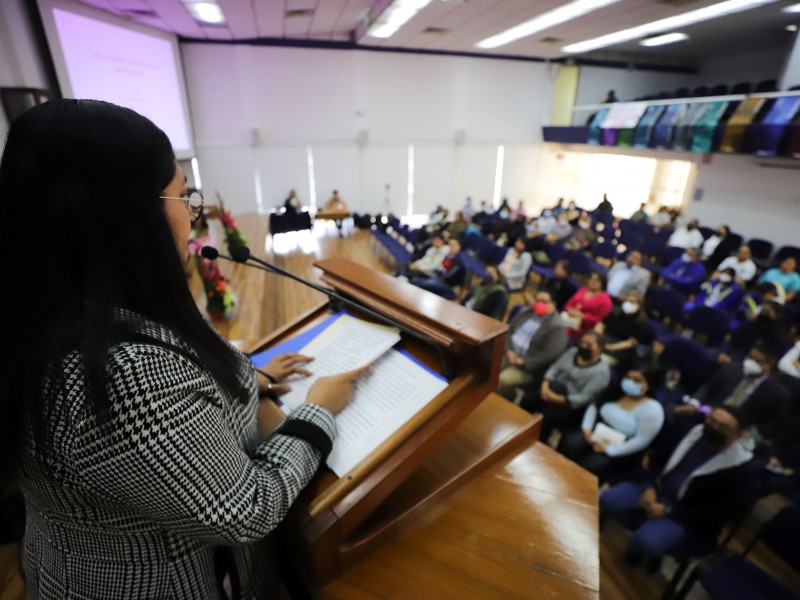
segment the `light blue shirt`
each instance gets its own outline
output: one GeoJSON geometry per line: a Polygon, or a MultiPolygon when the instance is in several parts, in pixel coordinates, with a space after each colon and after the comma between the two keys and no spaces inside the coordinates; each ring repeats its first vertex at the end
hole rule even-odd
{"type": "MultiPolygon", "coordinates": [[[[626,435],[626,441],[606,447],[605,454],[611,457],[631,455],[644,450],[651,444],[662,428],[664,420],[664,413],[662,405],[658,401],[651,399],[647,399],[630,411],[621,408],[618,403],[605,403],[600,410],[600,415],[605,423],[613,429],[626,435]]],[[[592,403],[585,412],[581,425],[582,429],[593,429],[597,420],[597,407],[592,403]]]]}
{"type": "Polygon", "coordinates": [[[631,274],[631,269],[626,263],[624,266],[614,270],[615,271],[609,279],[607,283],[606,292],[613,298],[617,298],[626,282],[631,274]]]}
{"type": "Polygon", "coordinates": [[[785,273],[779,268],[773,268],[765,272],[760,279],[760,283],[778,283],[788,292],[792,291],[796,292],[800,291],[800,274],[794,271],[790,273],[785,273]]]}

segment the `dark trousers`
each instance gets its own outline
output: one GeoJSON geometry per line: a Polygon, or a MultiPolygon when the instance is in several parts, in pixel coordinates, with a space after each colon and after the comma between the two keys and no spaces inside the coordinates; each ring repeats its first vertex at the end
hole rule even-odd
{"type": "Polygon", "coordinates": [[[558,451],[587,470],[597,475],[601,483],[607,480],[611,475],[623,472],[641,465],[642,453],[638,453],[626,456],[612,457],[605,454],[596,452],[585,440],[582,429],[565,432],[558,446],[558,451]]]}
{"type": "Polygon", "coordinates": [[[544,442],[546,442],[554,429],[563,430],[571,426],[580,418],[582,411],[573,409],[569,403],[559,404],[546,402],[541,398],[539,386],[527,392],[520,406],[529,412],[534,413],[540,413],[543,418],[540,439],[544,442]]]}

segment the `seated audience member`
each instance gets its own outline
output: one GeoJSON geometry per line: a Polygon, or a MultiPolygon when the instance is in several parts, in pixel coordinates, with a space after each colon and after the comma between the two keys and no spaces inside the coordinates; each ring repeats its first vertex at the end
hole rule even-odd
{"type": "Polygon", "coordinates": [[[526,212],[524,202],[523,200],[519,200],[517,208],[511,211],[510,217],[512,220],[516,220],[520,217],[525,218],[526,216],[526,212]]]}
{"type": "Polygon", "coordinates": [[[290,190],[289,196],[286,199],[282,207],[288,212],[299,212],[301,209],[301,204],[299,199],[296,194],[295,190],[290,190]]]}
{"type": "Polygon", "coordinates": [[[543,285],[541,289],[549,292],[553,298],[559,311],[563,310],[566,303],[577,292],[578,288],[574,282],[570,278],[571,273],[568,260],[558,260],[554,266],[554,277],[546,281],[543,285]]]}
{"type": "Polygon", "coordinates": [[[704,423],[693,427],[677,445],[662,469],[652,454],[648,467],[648,480],[644,483],[623,482],[613,486],[600,496],[601,518],[612,518],[634,532],[622,561],[627,567],[636,567],[646,558],[658,558],[688,542],[713,542],[726,522],[748,508],[752,499],[748,493],[755,471],[752,460],[754,454],[741,442],[748,424],[743,413],[734,407],[718,407],[709,414],[704,423]]]}
{"type": "Polygon", "coordinates": [[[598,205],[596,209],[597,212],[607,213],[609,214],[613,213],[613,206],[607,197],[607,194],[604,194],[602,201],[598,205]]]}
{"type": "Polygon", "coordinates": [[[779,432],[790,410],[790,399],[788,391],[774,374],[778,358],[773,350],[765,345],[759,344],[752,348],[744,363],[732,362],[722,365],[695,393],[693,398],[684,398],[684,404],[675,407],[675,413],[686,422],[697,421],[714,408],[721,405],[738,407],[742,410],[751,426],[748,435],[753,443],[757,444],[779,432]]]}
{"type": "Polygon", "coordinates": [[[596,238],[596,234],[592,228],[592,221],[590,216],[584,211],[579,214],[574,224],[572,232],[563,242],[567,248],[574,250],[582,250],[587,248],[593,243],[596,238]]]}
{"type": "Polygon", "coordinates": [[[743,289],[735,279],[735,271],[731,268],[726,268],[719,273],[717,277],[703,283],[696,297],[685,305],[684,310],[688,312],[699,306],[705,306],[722,310],[733,316],[740,305],[743,297],[743,289]]]}
{"type": "Polygon", "coordinates": [[[704,239],[698,228],[698,223],[696,219],[692,219],[686,226],[680,227],[675,230],[668,240],[668,245],[684,248],[691,248],[698,249],[702,246],[704,239]]]}
{"type": "Polygon", "coordinates": [[[776,286],[771,283],[758,283],[751,291],[745,295],[735,315],[739,322],[751,321],[757,319],[763,305],[770,302],[777,302],[778,294],[776,286]]]}
{"type": "Polygon", "coordinates": [[[462,211],[455,212],[454,220],[444,226],[444,229],[449,232],[450,236],[457,239],[462,243],[469,223],[464,217],[462,211]]]}
{"type": "Polygon", "coordinates": [[[408,264],[402,273],[407,277],[411,277],[415,275],[421,275],[429,277],[435,276],[437,271],[440,267],[450,251],[449,246],[445,245],[442,235],[436,233],[431,238],[431,244],[421,258],[408,264]]]}
{"type": "Polygon", "coordinates": [[[543,418],[540,440],[547,441],[553,429],[568,427],[578,419],[583,409],[590,403],[596,401],[609,385],[610,379],[610,370],[607,364],[600,359],[605,345],[604,337],[596,332],[590,331],[582,335],[577,346],[567,350],[547,369],[540,387],[529,392],[520,406],[532,413],[541,413],[543,418]]]}
{"type": "Polygon", "coordinates": [[[565,210],[564,203],[564,197],[559,197],[556,205],[550,210],[552,215],[558,216],[558,215],[565,210]]]}
{"type": "Polygon", "coordinates": [[[800,399],[800,341],[797,341],[792,348],[785,353],[778,363],[779,377],[781,381],[790,392],[792,396],[795,400],[800,399]]]}
{"type": "Polygon", "coordinates": [[[501,280],[499,272],[495,265],[487,265],[485,269],[485,275],[482,281],[472,289],[464,302],[464,305],[477,312],[502,321],[508,302],[508,293],[506,287],[501,280]]]}
{"type": "Polygon", "coordinates": [[[796,271],[798,263],[794,256],[789,256],[782,261],[779,267],[774,267],[766,271],[759,280],[759,283],[769,283],[781,285],[785,292],[785,300],[792,301],[800,290],[800,275],[796,271]]]}
{"type": "Polygon", "coordinates": [[[609,363],[617,367],[618,371],[624,372],[632,368],[636,364],[649,357],[655,337],[655,333],[652,326],[647,319],[644,307],[644,295],[634,290],[629,292],[620,306],[615,308],[603,321],[597,324],[595,329],[605,335],[606,339],[605,355],[609,363]]]}
{"type": "Polygon", "coordinates": [[[720,225],[716,233],[712,234],[703,244],[701,250],[702,260],[707,261],[712,256],[720,245],[730,234],[730,230],[728,226],[724,225],[720,225]]]}
{"type": "Polygon", "coordinates": [[[448,210],[440,205],[431,213],[425,229],[429,232],[439,231],[445,224],[448,214],[448,210]]]}
{"type": "Polygon", "coordinates": [[[639,209],[633,213],[630,220],[637,222],[646,222],[648,219],[648,214],[645,209],[647,204],[641,202],[639,209]]]}
{"type": "Polygon", "coordinates": [[[584,333],[591,330],[610,313],[613,305],[609,294],[605,291],[606,285],[606,278],[602,273],[592,272],[587,279],[586,286],[579,289],[565,304],[564,310],[577,324],[573,327],[568,326],[567,332],[571,339],[576,340],[584,333]]]}
{"type": "Polygon", "coordinates": [[[696,293],[707,275],[703,265],[699,260],[699,251],[695,248],[687,248],[683,255],[675,260],[663,270],[662,275],[665,283],[669,286],[686,295],[690,295],[696,293]]]}
{"type": "Polygon", "coordinates": [[[649,218],[649,223],[655,227],[662,228],[671,226],[671,219],[670,215],[666,206],[660,206],[657,212],[653,216],[649,218]]]}
{"type": "Polygon", "coordinates": [[[588,406],[584,414],[580,429],[568,432],[563,436],[558,448],[561,453],[599,477],[601,481],[612,472],[640,465],[644,454],[660,431],[664,421],[664,412],[661,404],[648,395],[651,386],[642,370],[629,370],[621,383],[622,396],[616,402],[608,402],[598,407],[594,402],[588,406]],[[601,430],[595,433],[598,422],[620,434],[620,440],[604,440],[601,430]]]}
{"type": "Polygon", "coordinates": [[[721,238],[711,254],[704,261],[708,272],[711,273],[715,271],[723,260],[736,253],[738,248],[741,243],[741,237],[732,235],[727,227],[722,226],[718,233],[721,238]],[[724,227],[725,235],[721,236],[722,231],[724,227]]]}
{"type": "Polygon", "coordinates": [[[498,268],[500,273],[503,277],[508,288],[513,291],[522,289],[527,281],[527,277],[532,264],[532,257],[530,253],[527,249],[526,239],[523,237],[518,237],[514,242],[513,247],[509,248],[504,259],[500,264],[498,268]]]}
{"type": "Polygon", "coordinates": [[[569,222],[568,217],[566,213],[562,213],[557,219],[551,230],[547,233],[545,237],[548,243],[553,244],[565,239],[572,234],[572,227],[569,222]]]}
{"type": "Polygon", "coordinates": [[[465,266],[460,256],[461,246],[459,240],[451,239],[448,243],[449,251],[433,276],[416,276],[411,278],[411,283],[426,290],[451,300],[456,298],[454,287],[462,285],[466,274],[465,266]]]}
{"type": "Polygon", "coordinates": [[[500,205],[498,208],[497,212],[501,214],[504,219],[508,219],[512,210],[507,197],[503,197],[500,205]]]}
{"type": "Polygon", "coordinates": [[[561,320],[552,297],[548,292],[540,290],[536,293],[534,302],[520,310],[510,323],[506,341],[506,353],[498,382],[497,393],[513,401],[518,386],[539,383],[546,369],[563,353],[567,346],[567,338],[564,325],[561,320]]]}
{"type": "Polygon", "coordinates": [[[472,218],[476,213],[473,203],[472,198],[468,196],[465,201],[465,204],[461,211],[463,218],[468,222],[472,220],[472,218]]]}
{"type": "Polygon", "coordinates": [[[650,280],[650,272],[642,266],[642,254],[636,250],[632,250],[628,254],[625,260],[618,262],[612,266],[608,273],[607,293],[614,299],[621,299],[627,296],[630,291],[637,291],[644,295],[647,291],[650,280]]]}
{"type": "Polygon", "coordinates": [[[552,231],[556,224],[556,218],[551,210],[545,209],[539,218],[535,221],[536,231],[543,236],[547,236],[552,231]]]}
{"type": "Polygon", "coordinates": [[[736,279],[740,284],[744,286],[754,278],[758,269],[751,258],[751,251],[748,245],[743,245],[739,247],[736,256],[731,256],[722,261],[717,268],[717,273],[729,268],[734,270],[736,274],[736,279]]]}
{"type": "Polygon", "coordinates": [[[731,358],[735,360],[742,360],[759,341],[772,348],[780,355],[786,352],[791,345],[788,337],[783,315],[783,307],[775,301],[766,301],[759,308],[756,316],[740,322],[737,328],[733,331],[728,347],[728,352],[720,357],[720,362],[725,362],[731,358]]]}
{"type": "Polygon", "coordinates": [[[326,203],[324,207],[325,210],[347,210],[347,205],[339,195],[337,190],[333,190],[332,196],[326,203]]]}

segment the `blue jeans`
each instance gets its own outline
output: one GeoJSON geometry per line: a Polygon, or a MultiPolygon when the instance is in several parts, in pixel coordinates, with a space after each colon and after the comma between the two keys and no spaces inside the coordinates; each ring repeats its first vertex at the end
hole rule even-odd
{"type": "Polygon", "coordinates": [[[635,531],[623,558],[623,563],[630,567],[638,566],[644,557],[657,557],[668,553],[687,541],[686,529],[679,523],[666,517],[650,519],[639,506],[640,499],[645,489],[645,485],[624,482],[612,487],[600,496],[600,508],[601,514],[615,519],[625,527],[635,531]]]}

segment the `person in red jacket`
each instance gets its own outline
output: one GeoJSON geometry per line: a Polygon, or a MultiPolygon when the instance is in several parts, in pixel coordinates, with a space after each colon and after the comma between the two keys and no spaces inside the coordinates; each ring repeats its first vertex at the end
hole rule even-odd
{"type": "Polygon", "coordinates": [[[574,340],[578,340],[581,334],[594,328],[596,324],[602,321],[612,310],[612,301],[610,296],[605,290],[607,281],[604,275],[594,271],[589,277],[585,286],[579,289],[567,302],[564,307],[564,311],[574,320],[575,325],[567,329],[568,336],[574,340]]]}

